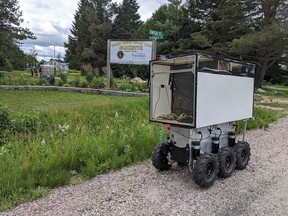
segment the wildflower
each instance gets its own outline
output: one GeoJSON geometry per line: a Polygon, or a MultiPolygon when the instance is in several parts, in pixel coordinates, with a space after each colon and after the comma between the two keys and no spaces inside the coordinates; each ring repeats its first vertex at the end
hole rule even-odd
{"type": "Polygon", "coordinates": [[[64,126],[58,125],[58,127],[61,132],[65,132],[65,131],[69,130],[69,127],[71,126],[67,125],[62,125],[64,126]]]}
{"type": "Polygon", "coordinates": [[[46,143],[45,139],[44,138],[41,142],[42,145],[45,145],[46,143]]]}
{"type": "Polygon", "coordinates": [[[107,124],[106,129],[109,129],[109,126],[107,124]]]}
{"type": "Polygon", "coordinates": [[[118,116],[118,112],[115,113],[115,118],[118,118],[119,114],[118,116]]]}

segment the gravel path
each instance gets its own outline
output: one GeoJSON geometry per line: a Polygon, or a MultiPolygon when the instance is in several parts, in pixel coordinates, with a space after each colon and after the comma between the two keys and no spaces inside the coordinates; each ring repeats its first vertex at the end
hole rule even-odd
{"type": "Polygon", "coordinates": [[[28,203],[21,204],[10,212],[0,214],[4,215],[118,215],[215,215],[287,215],[288,209],[288,170],[287,166],[288,158],[288,118],[279,120],[276,124],[272,124],[268,130],[257,130],[249,132],[245,137],[251,146],[251,160],[246,170],[236,172],[229,178],[216,180],[213,186],[207,189],[202,189],[191,180],[191,175],[187,168],[181,168],[175,163],[170,171],[158,172],[152,167],[149,160],[141,164],[124,168],[118,171],[99,176],[78,186],[70,186],[53,190],[47,197],[28,203]]]}

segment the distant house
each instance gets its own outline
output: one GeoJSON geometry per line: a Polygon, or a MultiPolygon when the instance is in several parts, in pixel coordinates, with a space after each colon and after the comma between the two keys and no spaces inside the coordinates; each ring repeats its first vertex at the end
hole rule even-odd
{"type": "Polygon", "coordinates": [[[57,70],[66,71],[70,70],[69,69],[69,63],[63,62],[56,62],[58,61],[55,62],[57,70]]]}

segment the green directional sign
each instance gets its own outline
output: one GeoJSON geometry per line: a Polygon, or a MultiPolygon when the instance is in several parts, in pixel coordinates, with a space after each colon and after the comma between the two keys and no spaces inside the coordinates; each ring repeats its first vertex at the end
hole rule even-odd
{"type": "Polygon", "coordinates": [[[163,32],[153,30],[149,30],[149,36],[150,34],[149,39],[163,39],[164,37],[164,36],[163,32]]]}

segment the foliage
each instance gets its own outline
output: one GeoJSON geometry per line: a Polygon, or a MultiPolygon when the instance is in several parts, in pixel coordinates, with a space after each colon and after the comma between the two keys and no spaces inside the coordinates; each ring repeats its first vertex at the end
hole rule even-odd
{"type": "Polygon", "coordinates": [[[70,68],[75,69],[80,69],[81,65],[89,63],[95,68],[101,69],[102,67],[106,65],[106,55],[107,49],[105,44],[107,39],[111,38],[112,24],[112,11],[113,4],[108,0],[81,0],[78,4],[78,8],[74,17],[74,21],[72,26],[71,33],[72,34],[68,39],[68,43],[65,44],[66,50],[66,54],[65,58],[70,64],[70,68]]]}
{"type": "Polygon", "coordinates": [[[59,76],[60,76],[61,81],[65,84],[67,83],[67,73],[65,72],[61,72],[59,76]]]}
{"type": "Polygon", "coordinates": [[[36,50],[34,46],[32,49],[31,48],[29,54],[27,54],[27,63],[28,63],[30,67],[36,66],[37,61],[38,63],[36,56],[37,58],[38,52],[37,54],[36,50]]]}
{"type": "Polygon", "coordinates": [[[90,87],[93,88],[104,88],[106,85],[106,78],[102,76],[100,77],[93,77],[92,81],[90,83],[90,87]]]}
{"type": "Polygon", "coordinates": [[[11,122],[7,108],[6,108],[2,106],[0,106],[0,134],[2,130],[3,131],[9,128],[11,124],[11,122]]]}
{"type": "Polygon", "coordinates": [[[0,95],[7,94],[12,96],[5,98],[1,97],[1,101],[9,105],[12,119],[17,119],[17,126],[19,133],[9,133],[9,142],[4,143],[0,151],[0,164],[1,180],[0,209],[7,207],[7,203],[16,203],[29,197],[31,192],[38,188],[51,188],[67,184],[74,173],[77,173],[88,179],[98,174],[122,167],[129,164],[149,158],[156,143],[160,142],[160,128],[156,125],[148,123],[148,98],[119,97],[79,94],[63,92],[39,92],[31,91],[19,92],[20,96],[25,94],[27,99],[31,95],[35,96],[32,100],[44,98],[48,106],[42,106],[41,100],[33,104],[34,109],[30,109],[32,101],[15,100],[19,97],[13,96],[14,92],[1,90],[0,95]],[[28,114],[15,114],[18,104],[21,104],[21,111],[28,114]],[[32,117],[36,112],[32,110],[38,109],[37,118],[32,117]],[[23,130],[23,125],[27,125],[27,130],[23,130]],[[79,107],[80,102],[85,100],[86,106],[83,102],[79,107]],[[32,136],[30,128],[34,129],[32,136]]]}
{"type": "MultiPolygon", "coordinates": [[[[274,122],[279,118],[280,114],[275,113],[275,111],[271,110],[256,108],[254,108],[254,120],[249,120],[247,124],[247,130],[256,129],[258,128],[263,129],[267,129],[270,123],[274,122]]],[[[243,129],[244,125],[243,121],[239,121],[237,124],[237,132],[238,134],[243,132],[243,129]]]]}
{"type": "Polygon", "coordinates": [[[72,86],[76,87],[80,87],[80,77],[78,76],[76,76],[73,80],[69,81],[69,84],[72,86]]]}
{"type": "Polygon", "coordinates": [[[119,90],[123,91],[132,92],[143,91],[141,92],[145,91],[148,91],[147,83],[143,83],[136,85],[129,83],[124,83],[126,82],[118,84],[118,86],[119,90]]]}
{"type": "MultiPolygon", "coordinates": [[[[216,4],[211,4],[211,7],[206,7],[209,11],[209,16],[201,10],[190,10],[190,15],[196,20],[203,22],[200,31],[197,35],[198,38],[192,35],[190,46],[214,54],[222,55],[226,57],[239,57],[257,64],[255,87],[261,87],[265,75],[268,69],[278,61],[287,49],[287,41],[286,36],[288,32],[287,25],[287,14],[286,12],[288,5],[287,1],[241,1],[237,0],[225,1],[220,1],[216,2],[212,0],[216,4]],[[199,34],[202,36],[199,39],[199,34]]],[[[190,1],[189,5],[195,8],[202,8],[199,4],[195,5],[197,1],[190,1]]]]}
{"type": "Polygon", "coordinates": [[[140,21],[140,16],[138,12],[139,6],[136,0],[123,0],[122,4],[117,8],[117,14],[114,21],[113,26],[113,38],[116,39],[131,39],[134,32],[138,28],[139,28],[142,23],[141,19],[140,21]]]}
{"type": "Polygon", "coordinates": [[[14,69],[24,69],[26,65],[26,58],[23,52],[19,47],[17,41],[22,40],[29,38],[31,39],[35,39],[33,33],[27,28],[19,27],[24,20],[20,17],[22,17],[22,13],[19,9],[18,2],[17,0],[10,0],[8,1],[0,1],[0,38],[1,36],[0,45],[0,70],[11,71],[14,69]]]}
{"type": "Polygon", "coordinates": [[[55,83],[55,77],[54,76],[50,76],[48,79],[50,85],[54,85],[55,83]]]}
{"type": "Polygon", "coordinates": [[[91,83],[94,77],[94,74],[91,72],[87,72],[86,76],[85,77],[88,83],[91,83]]]}

